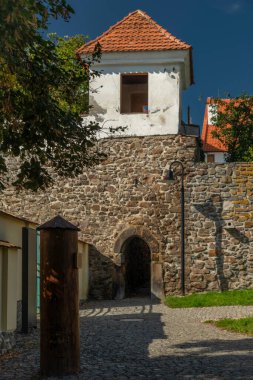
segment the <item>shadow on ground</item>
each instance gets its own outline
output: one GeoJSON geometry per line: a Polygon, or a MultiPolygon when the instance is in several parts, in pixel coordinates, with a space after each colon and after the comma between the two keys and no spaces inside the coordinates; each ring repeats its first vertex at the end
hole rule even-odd
{"type": "Polygon", "coordinates": [[[189,342],[177,345],[173,344],[169,336],[165,335],[162,320],[162,314],[155,312],[152,304],[147,301],[145,305],[138,304],[138,300],[132,299],[120,301],[109,301],[105,304],[100,303],[101,307],[97,308],[98,304],[87,304],[86,308],[87,316],[81,318],[83,346],[81,356],[86,359],[82,361],[82,373],[93,379],[186,379],[253,379],[253,357],[246,352],[253,349],[253,341],[247,338],[234,340],[208,340],[189,342]],[[128,302],[135,310],[135,314],[123,314],[121,309],[128,302]],[[118,312],[113,308],[117,304],[118,312]],[[112,309],[115,314],[110,316],[112,309]]]}
{"type": "MultiPolygon", "coordinates": [[[[177,344],[165,335],[162,319],[162,314],[154,310],[154,303],[148,300],[132,299],[130,300],[93,302],[85,304],[80,313],[81,339],[81,373],[74,377],[64,377],[63,379],[115,380],[134,379],[169,379],[196,380],[200,379],[231,380],[253,379],[253,359],[251,354],[253,346],[253,340],[247,338],[234,340],[224,340],[220,339],[210,340],[205,339],[197,341],[187,341],[177,344]]],[[[38,379],[39,364],[38,359],[38,334],[28,341],[31,347],[26,347],[19,342],[18,353],[13,359],[0,359],[1,379],[38,379]]],[[[186,323],[182,318],[182,324],[186,323]]]]}

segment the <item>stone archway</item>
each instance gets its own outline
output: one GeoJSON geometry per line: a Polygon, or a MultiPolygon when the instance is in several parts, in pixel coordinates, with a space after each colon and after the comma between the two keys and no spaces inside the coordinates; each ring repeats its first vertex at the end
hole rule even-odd
{"type": "Polygon", "coordinates": [[[129,244],[135,240],[132,239],[138,239],[144,250],[144,246],[146,252],[149,250],[150,264],[150,287],[151,297],[162,299],[164,296],[163,267],[162,263],[159,260],[160,247],[158,241],[153,236],[147,228],[139,226],[131,227],[123,231],[118,237],[114,246],[114,252],[116,257],[115,292],[115,298],[124,298],[127,294],[128,290],[127,288],[129,280],[127,272],[128,259],[126,256],[126,252],[129,256],[129,244]]]}

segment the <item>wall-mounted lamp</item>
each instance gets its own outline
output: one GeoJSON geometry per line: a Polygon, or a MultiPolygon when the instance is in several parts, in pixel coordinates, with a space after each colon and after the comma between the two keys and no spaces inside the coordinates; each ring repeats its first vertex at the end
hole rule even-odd
{"type": "Polygon", "coordinates": [[[174,174],[172,170],[170,168],[166,175],[164,179],[170,184],[173,184],[175,180],[174,178],[174,174]]]}

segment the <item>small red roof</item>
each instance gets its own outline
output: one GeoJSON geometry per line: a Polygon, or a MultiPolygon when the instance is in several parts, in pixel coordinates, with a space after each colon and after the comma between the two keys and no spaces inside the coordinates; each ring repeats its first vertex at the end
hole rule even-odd
{"type": "Polygon", "coordinates": [[[92,53],[97,43],[101,45],[102,52],[147,51],[185,50],[187,49],[191,50],[191,46],[177,38],[159,25],[149,16],[144,12],[140,10],[136,10],[111,27],[100,36],[84,45],[77,50],[77,54],[86,53],[92,53]]]}
{"type": "MultiPolygon", "coordinates": [[[[208,106],[213,103],[213,99],[211,98],[207,98],[206,106],[205,111],[203,124],[202,135],[201,137],[203,145],[203,151],[206,152],[227,152],[227,149],[225,145],[221,143],[218,139],[213,136],[212,132],[215,131],[216,127],[215,125],[209,124],[208,123],[208,106]]],[[[223,99],[224,102],[228,102],[230,100],[228,99],[223,99]]]]}

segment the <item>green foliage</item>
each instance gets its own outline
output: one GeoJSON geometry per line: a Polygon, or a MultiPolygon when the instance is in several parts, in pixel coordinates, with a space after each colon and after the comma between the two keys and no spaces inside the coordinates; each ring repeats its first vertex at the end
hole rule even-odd
{"type": "Polygon", "coordinates": [[[193,294],[182,297],[178,296],[167,296],[165,300],[166,305],[172,308],[180,308],[203,307],[219,306],[240,305],[253,305],[253,289],[246,290],[238,290],[219,292],[212,292],[197,294],[193,294]]]}
{"type": "Polygon", "coordinates": [[[253,161],[253,151],[252,153],[253,145],[253,96],[247,95],[241,95],[241,96],[225,102],[221,99],[214,99],[214,106],[211,112],[213,113],[212,122],[216,127],[216,130],[212,132],[213,136],[223,143],[227,147],[228,151],[226,155],[226,159],[228,162],[249,161],[253,161]]]}
{"type": "MultiPolygon", "coordinates": [[[[71,37],[67,36],[63,38],[58,36],[54,33],[48,35],[50,40],[55,44],[57,57],[60,58],[60,62],[61,68],[66,74],[64,83],[59,83],[58,87],[54,91],[54,98],[59,101],[60,107],[65,110],[75,112],[81,115],[82,114],[87,112],[89,107],[88,99],[89,79],[89,70],[83,66],[77,58],[75,51],[86,42],[86,37],[82,35],[78,35],[71,37]]],[[[93,72],[92,75],[98,75],[98,73],[93,72]]]]}
{"type": "MultiPolygon", "coordinates": [[[[94,148],[97,132],[101,129],[97,123],[92,123],[84,128],[82,124],[82,115],[88,111],[88,103],[87,98],[88,90],[89,66],[95,61],[99,59],[100,54],[99,47],[86,63],[79,61],[75,55],[75,49],[85,42],[85,37],[80,35],[69,38],[61,38],[51,34],[49,38],[44,37],[49,17],[62,17],[67,21],[74,10],[63,0],[0,0],[0,151],[0,174],[2,178],[0,185],[3,188],[7,172],[5,157],[18,157],[20,165],[15,185],[35,190],[48,186],[52,180],[51,172],[49,166],[63,176],[75,176],[82,172],[83,168],[99,161],[104,155],[94,148]]],[[[93,73],[94,77],[99,74],[93,73]]]]}
{"type": "Polygon", "coordinates": [[[226,330],[235,332],[249,335],[253,336],[253,317],[245,317],[247,318],[235,319],[224,319],[216,321],[207,321],[207,322],[215,325],[215,326],[226,330]]]}

